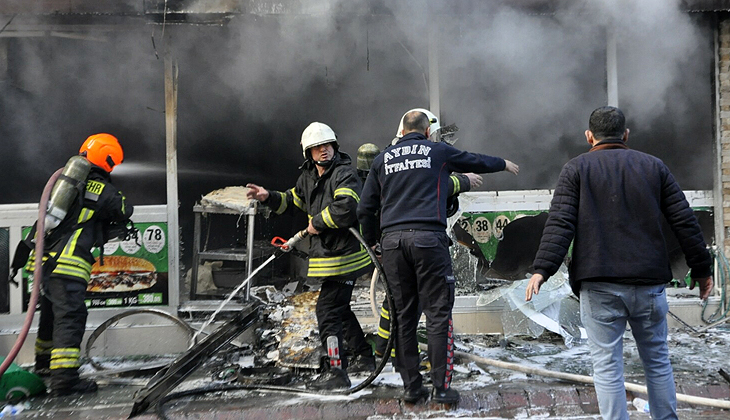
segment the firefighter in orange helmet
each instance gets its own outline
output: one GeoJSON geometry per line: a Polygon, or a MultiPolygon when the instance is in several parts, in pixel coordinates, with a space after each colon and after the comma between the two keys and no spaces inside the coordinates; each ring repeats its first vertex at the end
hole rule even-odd
{"type": "MultiPolygon", "coordinates": [[[[134,208],[126,202],[125,197],[111,182],[110,172],[123,161],[123,150],[117,138],[109,134],[101,133],[88,137],[81,147],[79,153],[86,160],[76,158],[68,161],[87,165],[88,175],[79,184],[78,191],[68,208],[63,211],[57,225],[46,233],[45,241],[44,274],[41,291],[39,328],[35,348],[35,372],[42,376],[50,375],[50,392],[52,396],[59,396],[96,391],[98,385],[92,380],[80,379],[78,374],[80,350],[87,317],[85,297],[92,264],[96,261],[91,252],[94,247],[103,247],[112,226],[127,225],[134,208]]],[[[37,261],[32,252],[26,266],[26,271],[33,273],[37,261]]]]}

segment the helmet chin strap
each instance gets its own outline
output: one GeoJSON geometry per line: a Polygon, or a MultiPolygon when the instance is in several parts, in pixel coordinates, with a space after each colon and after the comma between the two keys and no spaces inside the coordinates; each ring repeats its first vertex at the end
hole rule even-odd
{"type": "Polygon", "coordinates": [[[330,160],[322,161],[314,161],[315,164],[322,167],[329,167],[332,163],[333,160],[331,158],[330,160]]]}

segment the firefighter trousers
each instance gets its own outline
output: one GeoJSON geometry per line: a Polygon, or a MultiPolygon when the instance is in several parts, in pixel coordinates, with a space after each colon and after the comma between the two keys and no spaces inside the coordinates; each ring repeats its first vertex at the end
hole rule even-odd
{"type": "Polygon", "coordinates": [[[365,339],[364,333],[357,319],[350,306],[350,302],[356,278],[354,275],[335,279],[328,279],[323,281],[316,307],[316,312],[320,337],[323,347],[327,348],[327,337],[332,336],[338,337],[339,353],[343,369],[346,369],[348,364],[343,339],[347,342],[348,347],[356,355],[372,356],[372,349],[365,339]]]}
{"type": "Polygon", "coordinates": [[[448,249],[449,239],[445,232],[437,231],[405,230],[384,233],[381,241],[382,251],[382,262],[395,307],[390,311],[397,321],[397,331],[395,345],[396,354],[395,365],[402,378],[406,390],[418,390],[422,385],[423,379],[419,371],[420,361],[417,338],[417,328],[421,311],[426,315],[426,327],[428,342],[428,356],[431,366],[431,377],[434,387],[441,389],[449,388],[453,369],[453,331],[452,310],[454,302],[455,281],[448,249]]]}
{"type": "Polygon", "coordinates": [[[79,279],[61,276],[52,276],[44,281],[40,298],[40,315],[36,348],[36,361],[42,355],[50,353],[50,366],[51,372],[59,369],[76,371],[80,364],[80,348],[83,338],[88,312],[84,301],[86,294],[86,284],[79,279]]]}

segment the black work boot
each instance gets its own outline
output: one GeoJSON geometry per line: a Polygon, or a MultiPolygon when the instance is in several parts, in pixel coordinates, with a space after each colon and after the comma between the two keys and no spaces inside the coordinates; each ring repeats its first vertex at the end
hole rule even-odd
{"type": "Polygon", "coordinates": [[[79,394],[92,393],[97,391],[98,389],[96,382],[90,379],[80,379],[70,386],[66,386],[62,388],[52,388],[49,395],[52,397],[58,397],[65,396],[73,394],[79,394]]]}
{"type": "Polygon", "coordinates": [[[452,388],[447,389],[434,387],[433,391],[432,400],[437,403],[452,404],[458,403],[460,398],[458,391],[452,388]]]}
{"type": "Polygon", "coordinates": [[[376,361],[374,356],[370,355],[358,355],[348,364],[347,371],[351,373],[362,372],[371,372],[375,371],[376,365],[376,361]]]}
{"type": "Polygon", "coordinates": [[[40,354],[35,355],[35,363],[33,373],[40,377],[49,377],[51,373],[50,370],[50,355],[40,354]]]}
{"type": "Polygon", "coordinates": [[[307,388],[315,390],[332,390],[350,388],[351,383],[347,374],[343,369],[331,367],[331,368],[323,373],[315,380],[307,385],[307,388]]]}
{"type": "Polygon", "coordinates": [[[65,368],[61,369],[51,369],[50,390],[50,397],[57,397],[75,394],[80,394],[96,392],[98,387],[95,381],[88,379],[80,379],[77,369],[73,368],[65,368]]]}
{"type": "Polygon", "coordinates": [[[403,396],[402,398],[404,402],[415,404],[416,403],[423,399],[425,400],[428,396],[429,392],[427,388],[423,386],[419,386],[421,387],[413,389],[408,389],[404,390],[403,396]]]}

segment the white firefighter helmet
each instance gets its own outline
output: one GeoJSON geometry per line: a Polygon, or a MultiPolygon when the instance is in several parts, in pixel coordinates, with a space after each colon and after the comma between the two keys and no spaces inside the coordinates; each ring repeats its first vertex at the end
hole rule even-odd
{"type": "Polygon", "coordinates": [[[431,136],[436,136],[437,132],[441,128],[440,123],[438,119],[435,114],[428,110],[423,108],[416,108],[410,110],[405,113],[401,119],[397,130],[396,137],[398,139],[403,137],[403,120],[406,115],[411,112],[415,111],[419,111],[424,113],[428,117],[430,124],[430,132],[431,136]]]}
{"type": "Polygon", "coordinates": [[[301,141],[302,151],[305,159],[309,158],[307,155],[307,150],[316,146],[328,143],[334,143],[333,147],[337,150],[339,145],[338,145],[336,136],[333,130],[328,125],[317,122],[313,122],[302,132],[301,141]]]}

